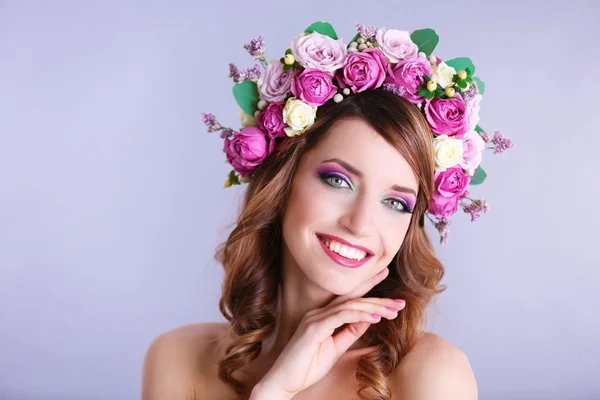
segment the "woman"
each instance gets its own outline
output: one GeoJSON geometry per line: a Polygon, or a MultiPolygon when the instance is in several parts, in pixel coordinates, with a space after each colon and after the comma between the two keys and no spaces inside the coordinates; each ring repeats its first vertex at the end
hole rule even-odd
{"type": "MultiPolygon", "coordinates": [[[[477,399],[477,385],[468,360],[461,350],[437,335],[424,332],[426,305],[445,288],[439,285],[445,270],[435,255],[423,225],[426,214],[445,232],[453,202],[466,198],[466,185],[475,171],[466,136],[472,129],[472,107],[462,107],[462,114],[441,122],[432,103],[467,99],[447,90],[470,78],[470,71],[460,71],[452,84],[445,82],[439,60],[417,53],[418,45],[398,47],[398,37],[406,39],[405,31],[375,30],[359,26],[359,38],[335,57],[336,36],[327,27],[312,25],[303,36],[296,38],[281,63],[269,63],[257,87],[261,101],[256,105],[257,127],[246,117],[244,129],[236,133],[208,117],[209,131],[222,130],[228,160],[234,168],[225,186],[246,181],[248,186],[237,224],[216,256],[226,269],[220,308],[228,322],[188,325],[163,334],[152,342],[144,362],[142,398],[147,399],[368,399],[477,399]],[[395,72],[409,61],[423,66],[423,59],[439,73],[415,74],[412,82],[395,72]],[[304,51],[326,43],[328,52],[304,51]],[[465,171],[457,182],[455,169],[465,171]]],[[[246,48],[263,63],[261,44],[253,40],[246,48]]],[[[237,80],[252,73],[235,71],[231,74],[237,80]]],[[[238,98],[241,107],[248,106],[238,98]]]]}

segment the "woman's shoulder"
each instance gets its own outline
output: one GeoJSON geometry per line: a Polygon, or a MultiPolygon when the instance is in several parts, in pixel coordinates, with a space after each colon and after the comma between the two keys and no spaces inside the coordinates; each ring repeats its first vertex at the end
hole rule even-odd
{"type": "Polygon", "coordinates": [[[202,383],[215,356],[223,341],[229,334],[229,323],[198,323],[181,326],[163,333],[153,339],[146,351],[143,363],[142,400],[150,400],[168,397],[173,398],[194,398],[195,388],[202,383]]]}
{"type": "Polygon", "coordinates": [[[441,398],[450,400],[455,399],[468,400],[477,399],[477,384],[468,358],[464,352],[452,343],[437,334],[425,332],[412,350],[404,356],[393,376],[394,394],[400,398],[413,399],[422,399],[441,398]]]}

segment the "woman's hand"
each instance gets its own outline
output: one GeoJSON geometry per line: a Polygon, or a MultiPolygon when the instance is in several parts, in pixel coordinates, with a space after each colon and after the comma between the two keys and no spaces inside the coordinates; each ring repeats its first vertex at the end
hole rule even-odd
{"type": "Polygon", "coordinates": [[[364,334],[370,325],[379,322],[383,316],[388,319],[397,318],[398,312],[406,306],[404,300],[398,300],[382,298],[361,298],[390,273],[387,268],[349,294],[337,297],[325,307],[309,311],[304,317],[294,334],[272,367],[255,388],[251,399],[290,399],[297,393],[322,379],[351,345],[364,334]],[[349,324],[333,337],[334,331],[344,324],[349,324]],[[265,396],[259,395],[264,392],[265,396]]]}

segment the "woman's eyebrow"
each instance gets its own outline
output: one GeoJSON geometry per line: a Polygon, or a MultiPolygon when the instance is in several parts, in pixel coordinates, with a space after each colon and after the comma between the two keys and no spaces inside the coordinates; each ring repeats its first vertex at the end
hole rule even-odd
{"type": "MultiPolygon", "coordinates": [[[[346,169],[351,173],[361,178],[363,177],[363,173],[359,170],[353,166],[346,162],[338,158],[331,158],[333,159],[324,160],[323,163],[331,162],[336,163],[340,165],[346,169]]],[[[390,188],[393,190],[404,193],[408,193],[413,195],[417,198],[417,193],[411,188],[395,184],[390,188]]]]}

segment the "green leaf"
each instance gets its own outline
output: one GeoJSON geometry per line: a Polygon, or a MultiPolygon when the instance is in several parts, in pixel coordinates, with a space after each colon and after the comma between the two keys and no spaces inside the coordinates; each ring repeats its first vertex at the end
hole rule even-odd
{"type": "Polygon", "coordinates": [[[292,50],[289,48],[288,48],[285,53],[285,55],[292,54],[292,50]]]}
{"type": "Polygon", "coordinates": [[[433,91],[431,92],[427,92],[427,95],[425,97],[430,100],[431,99],[434,97],[434,93],[433,91]]]}
{"type": "Polygon", "coordinates": [[[357,42],[356,41],[360,36],[360,35],[358,32],[350,41],[348,44],[353,42],[357,42]]]}
{"type": "Polygon", "coordinates": [[[479,184],[483,183],[487,176],[486,172],[479,166],[476,170],[474,176],[471,178],[470,185],[479,185],[479,184]]]}
{"type": "Polygon", "coordinates": [[[481,81],[479,77],[474,77],[473,79],[477,84],[479,91],[480,94],[483,95],[485,91],[485,83],[482,81],[481,81]]]}
{"type": "Polygon", "coordinates": [[[419,96],[425,97],[430,93],[425,87],[421,86],[418,88],[418,92],[419,96]]]}
{"type": "Polygon", "coordinates": [[[475,130],[475,131],[479,133],[486,132],[478,125],[476,125],[475,130]]]}
{"type": "Polygon", "coordinates": [[[234,170],[231,170],[228,177],[231,183],[235,185],[239,185],[240,183],[238,175],[236,174],[234,170]]]}
{"type": "Polygon", "coordinates": [[[235,84],[232,90],[235,99],[238,104],[243,111],[247,114],[253,116],[256,110],[258,109],[257,106],[259,99],[259,95],[257,85],[254,81],[246,81],[235,84]]]}
{"type": "Polygon", "coordinates": [[[305,33],[311,33],[316,32],[330,37],[336,40],[338,39],[337,35],[332,25],[326,22],[316,22],[311,25],[305,30],[305,33]]]}
{"type": "Polygon", "coordinates": [[[443,90],[440,88],[439,88],[434,91],[434,92],[436,96],[436,97],[441,98],[444,96],[444,90],[443,90]]]}
{"type": "Polygon", "coordinates": [[[468,67],[471,74],[475,74],[475,67],[470,58],[466,57],[460,57],[462,58],[457,58],[446,61],[444,62],[448,65],[452,67],[458,72],[462,70],[466,70],[468,67]]]}
{"type": "Polygon", "coordinates": [[[439,37],[433,29],[427,28],[425,29],[417,30],[412,33],[410,37],[413,42],[418,46],[419,52],[423,52],[429,57],[433,52],[439,41],[439,37]]]}
{"type": "Polygon", "coordinates": [[[465,89],[467,86],[467,82],[466,84],[465,80],[458,80],[456,83],[457,86],[463,89],[465,89]]]}

